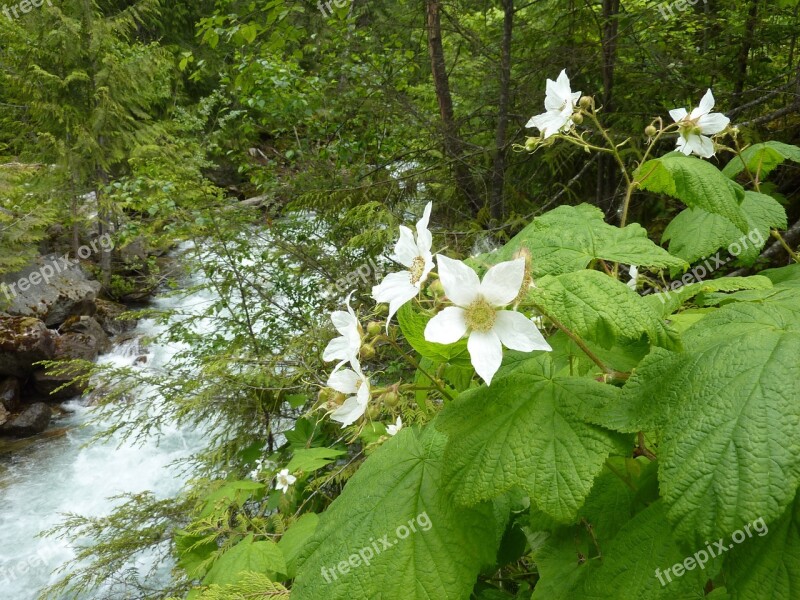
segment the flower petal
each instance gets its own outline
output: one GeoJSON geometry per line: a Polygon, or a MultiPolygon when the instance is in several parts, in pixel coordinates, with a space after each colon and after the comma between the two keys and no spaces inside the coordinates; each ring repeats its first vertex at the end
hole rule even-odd
{"type": "Polygon", "coordinates": [[[515,311],[504,310],[498,312],[493,330],[498,336],[502,344],[511,349],[527,352],[535,350],[552,351],[552,349],[534,323],[524,315],[515,311]]]}
{"type": "Polygon", "coordinates": [[[681,135],[679,135],[676,146],[676,150],[681,152],[687,156],[692,153],[692,147],[688,143],[687,139],[681,135]]]}
{"type": "Polygon", "coordinates": [[[730,119],[722,113],[712,113],[702,116],[698,121],[698,125],[701,129],[702,133],[708,135],[714,135],[724,130],[730,122],[730,119]]]}
{"type": "Polygon", "coordinates": [[[711,89],[708,89],[706,93],[701,100],[699,105],[692,111],[692,120],[700,116],[709,114],[713,108],[715,104],[715,100],[711,89]]]}
{"type": "Polygon", "coordinates": [[[357,331],[358,322],[355,316],[351,312],[339,311],[333,311],[331,314],[331,319],[336,330],[342,335],[349,335],[357,331]]]}
{"type": "Polygon", "coordinates": [[[422,218],[416,223],[417,239],[416,243],[418,251],[418,256],[424,256],[425,254],[429,254],[432,246],[432,236],[428,228],[432,207],[432,202],[428,202],[424,210],[422,218]]]}
{"type": "Polygon", "coordinates": [[[367,404],[362,402],[355,396],[351,396],[339,407],[331,414],[331,419],[342,424],[343,428],[352,424],[366,412],[367,404]]]}
{"type": "Polygon", "coordinates": [[[424,337],[426,341],[444,344],[450,344],[454,343],[463,337],[467,331],[466,316],[465,310],[459,307],[453,307],[451,306],[444,309],[435,316],[428,322],[424,331],[424,337]]]}
{"type": "Polygon", "coordinates": [[[560,112],[556,111],[551,111],[532,117],[528,123],[528,127],[532,126],[537,128],[542,132],[544,139],[546,139],[557,133],[566,125],[571,122],[570,118],[562,116],[560,112]]]}
{"type": "Polygon", "coordinates": [[[493,306],[498,307],[506,306],[518,296],[524,278],[525,268],[525,258],[519,258],[514,260],[502,262],[490,268],[484,276],[480,289],[480,295],[493,306]]]}
{"type": "Polygon", "coordinates": [[[685,108],[677,108],[669,111],[670,116],[672,117],[675,122],[681,121],[686,117],[688,113],[685,108]]]}
{"type": "Polygon", "coordinates": [[[340,336],[331,340],[326,347],[323,353],[323,360],[327,362],[335,360],[346,361],[357,356],[361,343],[355,344],[349,339],[344,336],[340,336]]]}
{"type": "Polygon", "coordinates": [[[461,261],[451,259],[443,255],[437,255],[440,279],[446,296],[456,305],[465,307],[472,303],[478,296],[480,288],[480,281],[476,272],[461,261]]]}
{"type": "Polygon", "coordinates": [[[702,135],[690,135],[687,141],[687,144],[695,154],[704,158],[711,158],[714,154],[714,148],[713,143],[710,138],[702,135]]]}
{"type": "Polygon", "coordinates": [[[365,405],[369,402],[370,396],[370,386],[369,381],[362,373],[361,383],[358,388],[356,395],[359,401],[365,405]]]}
{"type": "Polygon", "coordinates": [[[400,237],[396,243],[393,255],[389,258],[407,267],[411,266],[414,260],[418,255],[418,249],[412,232],[407,226],[399,226],[400,233],[400,237]]]}
{"type": "Polygon", "coordinates": [[[389,303],[389,314],[387,320],[387,327],[393,316],[402,305],[416,296],[419,292],[419,287],[411,283],[411,275],[409,271],[403,271],[388,274],[384,278],[381,283],[373,287],[372,294],[376,302],[383,303],[389,303]]]}
{"type": "Polygon", "coordinates": [[[468,348],[470,355],[472,364],[478,374],[489,385],[494,375],[501,365],[502,359],[502,346],[498,335],[493,331],[483,333],[474,331],[470,333],[468,341],[468,348]]]}
{"type": "Polygon", "coordinates": [[[362,377],[352,369],[345,369],[334,372],[330,375],[326,384],[338,392],[345,394],[355,394],[358,390],[358,381],[362,379],[362,377]]]}

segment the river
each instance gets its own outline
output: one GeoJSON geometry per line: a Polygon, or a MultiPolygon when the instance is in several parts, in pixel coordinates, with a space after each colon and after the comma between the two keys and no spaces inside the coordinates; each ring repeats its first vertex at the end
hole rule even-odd
{"type": "MultiPolygon", "coordinates": [[[[149,438],[140,446],[117,438],[101,444],[85,445],[106,423],[91,422],[96,410],[79,398],[63,404],[68,413],[52,423],[51,430],[67,428],[62,435],[37,441],[21,450],[0,457],[0,600],[35,600],[41,590],[59,579],[52,571],[75,555],[72,548],[65,541],[37,538],[38,532],[57,524],[67,512],[99,517],[108,515],[120,501],[111,499],[115,495],[150,490],[159,498],[174,496],[185,482],[175,461],[192,455],[203,447],[203,432],[196,427],[167,427],[159,439],[149,438]]],[[[112,351],[100,358],[100,362],[131,366],[152,371],[164,368],[181,346],[154,343],[143,349],[138,338],[156,336],[165,326],[143,319],[136,329],[134,338],[115,344],[112,351]],[[143,355],[148,356],[145,363],[136,360],[143,355]]],[[[214,299],[207,290],[154,298],[153,308],[166,310],[178,308],[184,313],[200,313],[214,299]]],[[[90,595],[70,596],[68,600],[114,600],[128,597],[124,589],[106,587],[95,591],[90,595]]],[[[130,564],[144,573],[155,565],[154,555],[142,555],[130,564]]],[[[150,584],[168,580],[171,564],[158,564],[150,584]]],[[[153,392],[142,388],[142,396],[153,392]]]]}

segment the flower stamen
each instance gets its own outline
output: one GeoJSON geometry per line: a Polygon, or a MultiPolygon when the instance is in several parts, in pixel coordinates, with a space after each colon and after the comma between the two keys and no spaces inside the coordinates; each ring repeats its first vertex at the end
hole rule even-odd
{"type": "Polygon", "coordinates": [[[421,279],[424,273],[425,266],[425,262],[424,258],[420,256],[415,256],[409,269],[411,276],[411,285],[417,285],[421,279]]]}
{"type": "Polygon", "coordinates": [[[492,330],[496,321],[497,313],[496,309],[492,306],[483,298],[478,298],[467,307],[465,316],[466,322],[470,330],[484,333],[492,330]]]}

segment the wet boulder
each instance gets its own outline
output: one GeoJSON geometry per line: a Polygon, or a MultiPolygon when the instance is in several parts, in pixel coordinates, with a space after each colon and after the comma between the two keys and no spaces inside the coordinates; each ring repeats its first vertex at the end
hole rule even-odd
{"type": "Polygon", "coordinates": [[[136,321],[132,319],[123,320],[119,317],[128,309],[124,305],[110,301],[101,299],[95,301],[97,308],[97,313],[93,316],[101,326],[108,336],[114,336],[119,335],[136,327],[136,321]]]}
{"type": "Polygon", "coordinates": [[[28,437],[45,431],[49,425],[52,417],[52,412],[50,408],[46,403],[38,402],[29,406],[20,414],[4,423],[0,428],[0,432],[4,434],[19,437],[28,437]]]}
{"type": "MultiPolygon", "coordinates": [[[[94,352],[96,356],[108,352],[111,348],[111,343],[104,329],[96,319],[88,316],[70,317],[60,328],[62,338],[81,340],[87,346],[86,350],[94,352]]],[[[61,358],[84,358],[86,351],[78,350],[78,355],[72,355],[63,340],[61,349],[57,339],[56,346],[56,357],[61,358]]]]}
{"type": "Polygon", "coordinates": [[[34,363],[39,361],[53,359],[55,352],[55,341],[58,335],[53,331],[49,330],[40,319],[29,317],[0,317],[0,376],[9,376],[25,378],[35,370],[34,363]]]}
{"type": "Polygon", "coordinates": [[[40,256],[24,269],[16,273],[6,275],[0,279],[0,297],[10,304],[3,309],[11,315],[36,317],[50,327],[63,323],[71,315],[93,315],[96,311],[95,300],[101,286],[99,282],[91,280],[76,261],[66,256],[50,255],[40,256]]]}
{"type": "Polygon", "coordinates": [[[20,403],[21,391],[21,386],[18,379],[12,377],[0,381],[0,407],[1,407],[8,411],[12,411],[16,410],[20,403]]]}
{"type": "MultiPolygon", "coordinates": [[[[111,342],[99,323],[92,317],[82,316],[80,317],[70,317],[61,327],[62,334],[55,341],[54,360],[73,360],[77,359],[92,362],[101,354],[111,350],[111,342]]],[[[33,374],[35,390],[50,400],[63,400],[82,395],[86,388],[86,382],[82,380],[72,381],[86,374],[86,370],[77,365],[73,367],[57,367],[47,370],[38,368],[33,374]]]]}

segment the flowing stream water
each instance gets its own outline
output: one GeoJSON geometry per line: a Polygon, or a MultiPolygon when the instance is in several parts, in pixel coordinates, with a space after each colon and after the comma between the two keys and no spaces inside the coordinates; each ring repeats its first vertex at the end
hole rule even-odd
{"type": "MultiPolygon", "coordinates": [[[[121,493],[150,490],[159,498],[174,496],[184,483],[180,470],[173,462],[197,452],[203,445],[203,431],[193,428],[167,427],[159,440],[149,439],[143,446],[117,440],[102,444],[84,445],[105,423],[88,424],[95,411],[81,398],[63,404],[68,412],[65,417],[55,420],[51,429],[66,428],[62,435],[37,441],[21,450],[0,457],[0,600],[35,600],[42,589],[58,579],[51,571],[75,555],[68,543],[60,540],[38,538],[37,533],[62,521],[62,513],[69,512],[98,517],[108,515],[119,501],[110,498],[121,493]]],[[[148,370],[161,370],[181,347],[154,343],[145,348],[140,347],[139,337],[156,335],[163,328],[149,319],[139,323],[134,336],[116,344],[111,352],[98,360],[148,370]],[[141,363],[141,355],[146,355],[147,360],[141,363]]],[[[199,313],[215,299],[208,290],[159,298],[153,301],[154,308],[179,309],[183,313],[199,313]]],[[[124,589],[106,588],[78,597],[71,595],[68,600],[114,600],[129,597],[124,589]]],[[[136,558],[132,565],[145,574],[153,565],[155,557],[145,555],[136,558]]],[[[170,564],[158,565],[154,576],[156,580],[169,578],[170,564]]],[[[202,333],[207,323],[200,322],[197,333],[202,333]]],[[[152,391],[140,390],[143,396],[152,391]]]]}

